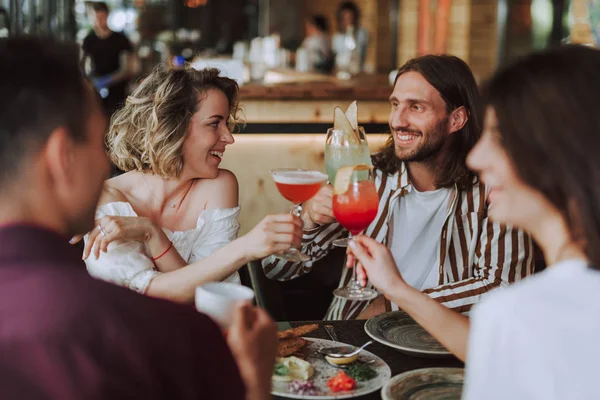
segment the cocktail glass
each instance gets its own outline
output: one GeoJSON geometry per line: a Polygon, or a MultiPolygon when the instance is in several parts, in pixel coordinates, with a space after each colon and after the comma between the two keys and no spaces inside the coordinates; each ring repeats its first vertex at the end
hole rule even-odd
{"type": "MultiPolygon", "coordinates": [[[[302,203],[306,202],[315,195],[326,181],[327,177],[324,173],[314,170],[281,168],[271,170],[272,177],[281,195],[285,198],[293,203],[292,214],[299,216],[302,210],[302,203]]],[[[290,261],[299,262],[304,262],[310,260],[310,257],[304,254],[298,249],[294,248],[290,248],[289,250],[277,253],[276,257],[290,261]]]]}
{"type": "MultiPolygon", "coordinates": [[[[336,193],[333,197],[333,213],[340,224],[350,232],[350,241],[354,236],[359,234],[371,224],[377,215],[379,199],[373,178],[373,170],[371,166],[364,165],[362,169],[355,169],[352,174],[347,189],[344,193],[336,193]]],[[[335,296],[351,300],[365,301],[370,300],[378,296],[377,290],[367,288],[363,288],[357,279],[356,266],[356,260],[355,260],[351,280],[347,286],[337,289],[333,292],[335,296]]]]}
{"type": "MultiPolygon", "coordinates": [[[[358,135],[360,139],[360,143],[356,143],[356,139],[354,136],[354,132],[350,132],[339,129],[330,128],[327,132],[325,151],[325,165],[330,184],[334,184],[337,171],[340,167],[361,164],[371,165],[370,152],[363,127],[357,127],[358,135]]],[[[348,238],[341,238],[333,241],[333,245],[339,247],[346,247],[348,242],[348,238]]]]}

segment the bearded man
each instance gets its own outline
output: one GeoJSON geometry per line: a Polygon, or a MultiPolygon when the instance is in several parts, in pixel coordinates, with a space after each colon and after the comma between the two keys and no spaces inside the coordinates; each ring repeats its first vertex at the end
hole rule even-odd
{"type": "MultiPolygon", "coordinates": [[[[533,273],[534,262],[532,241],[525,233],[517,229],[492,222],[487,215],[489,204],[486,188],[465,165],[466,156],[480,137],[482,124],[481,102],[476,82],[468,65],[457,57],[445,55],[427,55],[409,61],[399,69],[389,101],[391,106],[389,121],[391,136],[382,151],[372,156],[376,174],[375,181],[380,199],[377,217],[364,233],[389,247],[404,279],[412,286],[421,290],[448,307],[465,313],[490,290],[513,282],[533,273]]],[[[304,233],[302,251],[312,259],[304,263],[286,262],[273,257],[263,260],[264,273],[271,279],[286,281],[312,272],[314,262],[324,257],[333,247],[334,240],[349,234],[336,220],[332,211],[333,188],[327,184],[303,208],[304,233]]],[[[369,302],[334,298],[324,319],[364,319],[398,307],[380,296],[369,302]]],[[[343,268],[340,287],[347,285],[352,273],[342,265],[326,267],[343,268]]]]}

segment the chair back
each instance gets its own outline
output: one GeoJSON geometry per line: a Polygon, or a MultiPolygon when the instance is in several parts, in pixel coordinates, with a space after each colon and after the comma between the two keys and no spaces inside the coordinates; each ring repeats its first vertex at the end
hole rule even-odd
{"type": "Polygon", "coordinates": [[[285,321],[287,320],[283,304],[279,281],[269,279],[265,276],[260,259],[247,264],[247,269],[253,289],[254,289],[255,293],[256,302],[258,306],[266,310],[275,321],[285,321]]]}

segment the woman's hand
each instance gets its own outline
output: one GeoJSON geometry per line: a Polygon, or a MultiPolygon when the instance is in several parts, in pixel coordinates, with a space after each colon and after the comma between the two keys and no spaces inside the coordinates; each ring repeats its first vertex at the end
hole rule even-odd
{"type": "MultiPolygon", "coordinates": [[[[115,240],[134,241],[144,242],[148,244],[152,256],[156,256],[155,252],[165,248],[164,243],[168,243],[168,239],[162,230],[148,218],[141,217],[106,216],[96,220],[96,227],[89,234],[83,253],[83,260],[87,259],[92,251],[97,260],[100,254],[100,251],[107,252],[108,245],[115,240]],[[156,251],[152,249],[156,247],[156,251]]],[[[72,240],[72,243],[76,242],[72,240]]]]}
{"type": "Polygon", "coordinates": [[[275,215],[268,215],[248,233],[243,237],[245,253],[248,259],[260,259],[277,252],[287,250],[291,247],[295,247],[300,248],[302,237],[302,220],[298,217],[292,214],[279,214],[275,215]]]}
{"type": "Polygon", "coordinates": [[[228,331],[227,341],[231,350],[250,395],[247,399],[263,399],[270,398],[271,378],[277,352],[278,344],[275,324],[266,311],[248,304],[240,304],[234,314],[234,319],[228,331]]]}
{"type": "Polygon", "coordinates": [[[357,262],[357,277],[360,283],[364,286],[368,280],[377,288],[387,295],[392,293],[400,287],[407,285],[401,276],[391,253],[386,246],[364,235],[354,237],[349,243],[347,262],[348,267],[352,268],[356,258],[357,262]]]}

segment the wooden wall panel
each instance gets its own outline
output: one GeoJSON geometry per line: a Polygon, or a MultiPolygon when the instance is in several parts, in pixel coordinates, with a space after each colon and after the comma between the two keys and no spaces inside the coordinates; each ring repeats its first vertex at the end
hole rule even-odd
{"type": "MultiPolygon", "coordinates": [[[[291,203],[284,199],[278,192],[273,182],[269,171],[273,168],[309,168],[324,171],[324,156],[325,134],[237,134],[233,145],[227,147],[221,167],[233,171],[238,179],[240,189],[239,194],[241,209],[240,222],[241,226],[240,235],[245,234],[250,230],[268,214],[287,212],[291,209],[291,203]]],[[[378,151],[390,135],[384,134],[372,134],[367,136],[371,150],[378,151]]]]}
{"type": "MultiPolygon", "coordinates": [[[[277,100],[268,101],[252,100],[242,100],[241,105],[246,122],[251,123],[331,123],[333,120],[333,111],[336,106],[346,109],[351,101],[330,100],[317,100],[295,101],[294,102],[277,100]]],[[[387,99],[392,90],[390,86],[389,93],[379,101],[359,101],[358,113],[358,118],[361,123],[387,123],[389,118],[390,106],[387,99]]]]}
{"type": "MultiPolygon", "coordinates": [[[[498,45],[497,34],[497,1],[489,0],[453,0],[451,5],[448,29],[449,35],[446,46],[446,53],[455,55],[468,62],[478,79],[482,79],[488,76],[495,68],[497,64],[498,45]]],[[[398,67],[410,59],[418,55],[419,8],[422,0],[401,0],[399,12],[400,27],[397,53],[398,67]]],[[[430,20],[435,21],[436,1],[427,1],[431,4],[430,11],[430,20]]],[[[430,33],[429,38],[433,37],[430,33]]]]}
{"type": "Polygon", "coordinates": [[[399,36],[397,54],[397,67],[401,66],[407,61],[417,55],[418,31],[418,0],[400,0],[399,15],[399,36]]]}
{"type": "Polygon", "coordinates": [[[376,35],[377,46],[376,51],[376,66],[378,72],[387,73],[395,68],[395,61],[392,60],[392,48],[393,44],[392,35],[397,34],[391,31],[390,12],[393,0],[378,0],[377,12],[376,35]]]}
{"type": "Polygon", "coordinates": [[[467,60],[477,80],[482,81],[492,74],[497,67],[499,50],[498,45],[498,8],[497,1],[481,0],[471,0],[471,14],[469,45],[469,59],[467,60]]]}

